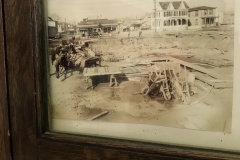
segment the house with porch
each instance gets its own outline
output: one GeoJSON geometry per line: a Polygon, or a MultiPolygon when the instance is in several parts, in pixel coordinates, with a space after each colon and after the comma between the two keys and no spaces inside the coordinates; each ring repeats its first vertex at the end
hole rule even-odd
{"type": "Polygon", "coordinates": [[[189,7],[187,3],[184,1],[172,1],[170,2],[157,2],[156,7],[156,11],[153,12],[151,18],[151,29],[162,30],[176,30],[187,29],[188,25],[188,11],[189,7]]]}
{"type": "Polygon", "coordinates": [[[146,30],[151,29],[151,14],[147,13],[145,15],[138,19],[134,20],[131,24],[131,28],[134,30],[146,30]]]}
{"type": "Polygon", "coordinates": [[[217,11],[216,7],[215,7],[199,6],[201,7],[190,8],[189,11],[189,28],[198,28],[214,26],[218,26],[219,24],[219,15],[217,11]]]}
{"type": "Polygon", "coordinates": [[[107,33],[116,31],[120,31],[119,30],[120,23],[116,20],[108,19],[107,18],[101,19],[90,19],[87,18],[83,19],[79,24],[78,22],[78,27],[80,32],[102,32],[107,33]]]}

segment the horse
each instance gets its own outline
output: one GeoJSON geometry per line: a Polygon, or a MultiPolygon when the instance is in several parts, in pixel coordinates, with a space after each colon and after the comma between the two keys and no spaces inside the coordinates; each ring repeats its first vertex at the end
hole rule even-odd
{"type": "Polygon", "coordinates": [[[73,70],[74,66],[74,65],[73,61],[71,61],[68,55],[68,53],[62,53],[64,54],[60,54],[60,55],[57,59],[56,57],[55,64],[54,63],[56,70],[56,78],[59,78],[59,73],[61,68],[64,69],[65,74],[64,75],[64,79],[66,79],[67,74],[70,69],[71,69],[71,76],[73,72],[72,68],[73,70]]]}
{"type": "MultiPolygon", "coordinates": [[[[51,61],[52,59],[52,65],[54,65],[56,69],[56,78],[59,78],[59,74],[60,70],[63,70],[64,68],[65,76],[66,79],[66,74],[67,74],[69,69],[73,69],[74,68],[74,64],[72,60],[70,59],[71,57],[69,53],[69,52],[76,53],[76,50],[74,49],[75,50],[71,49],[75,47],[71,46],[60,46],[55,49],[55,52],[52,52],[51,61]]],[[[71,73],[72,75],[72,72],[71,73]]]]}

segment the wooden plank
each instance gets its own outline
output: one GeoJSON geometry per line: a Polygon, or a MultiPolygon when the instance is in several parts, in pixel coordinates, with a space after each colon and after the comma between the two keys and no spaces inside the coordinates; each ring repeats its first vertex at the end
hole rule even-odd
{"type": "Polygon", "coordinates": [[[208,80],[211,82],[218,83],[233,83],[233,81],[225,80],[212,79],[208,80]]]}
{"type": "Polygon", "coordinates": [[[102,116],[107,114],[109,112],[107,111],[103,111],[103,112],[87,120],[91,121],[96,119],[102,116]]]}
{"type": "Polygon", "coordinates": [[[3,25],[2,8],[3,10],[2,1],[0,3],[0,159],[3,160],[10,160],[11,158],[10,143],[10,139],[8,135],[9,128],[8,113],[7,93],[7,83],[6,76],[5,55],[4,36],[3,28],[4,24],[3,25]]]}
{"type": "Polygon", "coordinates": [[[73,136],[57,134],[47,134],[42,139],[38,141],[39,150],[38,155],[40,160],[59,160],[63,159],[64,160],[69,159],[73,160],[86,159],[97,160],[101,159],[108,160],[112,159],[117,160],[162,160],[173,160],[182,159],[189,160],[193,159],[212,160],[235,160],[239,159],[240,154],[235,152],[234,154],[228,153],[229,152],[214,151],[206,149],[196,149],[189,147],[183,147],[167,145],[155,144],[140,142],[133,142],[125,140],[118,139],[96,138],[92,138],[88,136],[82,137],[73,136]]]}
{"type": "Polygon", "coordinates": [[[105,75],[120,74],[123,72],[119,69],[120,68],[115,66],[113,67],[100,67],[88,68],[84,68],[83,75],[84,76],[92,76],[105,75]]]}
{"type": "Polygon", "coordinates": [[[214,73],[213,72],[206,69],[202,67],[192,64],[188,62],[177,59],[172,57],[168,57],[169,60],[177,63],[181,63],[180,64],[193,69],[200,72],[204,73],[212,77],[217,79],[221,79],[223,80],[225,79],[222,75],[214,73]]]}
{"type": "Polygon", "coordinates": [[[3,0],[4,7],[5,25],[6,47],[6,55],[8,88],[9,102],[9,114],[11,130],[10,130],[12,146],[11,145],[12,155],[12,159],[19,160],[35,160],[37,155],[36,150],[36,116],[35,99],[34,68],[33,57],[35,57],[33,53],[34,49],[35,37],[34,39],[35,31],[35,27],[34,23],[35,21],[33,13],[35,6],[34,1],[24,0],[19,1],[17,0],[3,0]]]}
{"type": "Polygon", "coordinates": [[[157,59],[159,60],[154,60],[151,62],[167,61],[171,61],[177,63],[178,63],[185,66],[200,72],[207,74],[212,77],[219,79],[224,79],[224,77],[222,75],[214,73],[202,67],[195,65],[195,64],[184,61],[170,56],[164,56],[159,58],[157,59]]]}
{"type": "Polygon", "coordinates": [[[206,75],[200,74],[195,72],[194,75],[195,73],[195,78],[200,80],[210,85],[211,87],[212,85],[215,89],[224,88],[231,88],[233,87],[233,83],[231,82],[226,81],[224,82],[219,82],[221,83],[217,82],[215,82],[213,81],[215,80],[210,77],[206,77],[206,75]]]}
{"type": "Polygon", "coordinates": [[[91,143],[93,139],[87,139],[89,140],[84,142],[85,144],[79,142],[74,144],[58,141],[55,142],[51,140],[48,141],[46,140],[39,141],[39,152],[38,156],[39,160],[95,160],[162,160],[160,159],[167,160],[182,160],[175,154],[179,155],[180,152],[174,151],[171,155],[170,153],[166,154],[164,149],[162,149],[163,154],[159,153],[152,153],[157,149],[151,148],[153,151],[146,151],[143,149],[147,148],[138,143],[135,143],[143,147],[142,149],[136,145],[132,147],[122,145],[124,140],[113,141],[110,139],[103,142],[98,142],[94,141],[93,145],[88,145],[85,143],[91,143]],[[112,145],[108,142],[113,142],[112,145]],[[108,145],[110,147],[104,147],[108,145]],[[116,147],[111,147],[114,145],[116,147]]]}
{"type": "Polygon", "coordinates": [[[215,83],[214,86],[215,89],[228,88],[233,88],[233,83],[215,83]]]}

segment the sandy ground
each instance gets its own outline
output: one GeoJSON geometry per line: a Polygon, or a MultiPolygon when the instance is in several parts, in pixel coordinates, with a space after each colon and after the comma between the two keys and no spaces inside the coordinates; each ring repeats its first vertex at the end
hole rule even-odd
{"type": "MultiPolygon", "coordinates": [[[[57,80],[54,74],[54,67],[50,65],[50,92],[52,104],[50,113],[52,118],[58,118],[80,120],[86,120],[104,111],[109,111],[107,114],[94,121],[103,121],[121,123],[135,123],[192,129],[212,131],[231,132],[231,122],[232,102],[233,88],[217,89],[212,89],[210,93],[202,100],[198,103],[191,105],[185,105],[182,101],[178,100],[165,101],[162,97],[156,97],[154,98],[140,94],[141,89],[146,85],[146,79],[142,77],[129,79],[117,79],[120,83],[118,87],[109,87],[109,81],[103,80],[93,89],[85,89],[85,77],[78,71],[74,71],[72,76],[69,72],[66,79],[62,81],[62,76],[57,80]]],[[[130,41],[127,37],[127,33],[113,34],[110,36],[104,36],[100,39],[95,39],[91,47],[94,51],[103,55],[103,59],[102,66],[132,66],[127,68],[138,70],[140,72],[149,70],[148,66],[135,66],[133,65],[140,62],[142,63],[149,62],[149,60],[156,60],[163,55],[169,55],[181,58],[192,63],[196,63],[200,60],[205,60],[212,59],[232,62],[234,57],[233,48],[233,28],[226,28],[216,31],[199,31],[193,30],[178,32],[174,32],[154,33],[154,31],[143,31],[142,38],[138,39],[138,32],[132,32],[130,41]]],[[[205,66],[206,68],[222,75],[229,80],[233,80],[233,66],[230,65],[225,67],[205,66]]],[[[202,90],[196,87],[192,87],[195,93],[191,98],[191,103],[196,101],[205,96],[212,87],[200,81],[194,81],[202,86],[206,89],[202,90]]]]}

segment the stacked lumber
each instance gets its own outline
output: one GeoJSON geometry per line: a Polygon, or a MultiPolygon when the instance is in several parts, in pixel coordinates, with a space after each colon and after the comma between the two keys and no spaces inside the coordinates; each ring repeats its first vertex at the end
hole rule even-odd
{"type": "MultiPolygon", "coordinates": [[[[161,58],[160,57],[159,61],[168,61],[177,63],[183,66],[185,66],[189,68],[194,71],[194,72],[196,79],[197,79],[206,83],[211,86],[212,86],[216,89],[223,88],[232,88],[233,86],[233,82],[231,81],[226,80],[223,76],[212,71],[196,65],[192,63],[188,62],[175,58],[169,56],[165,56],[161,58]]],[[[154,62],[157,62],[159,60],[154,60],[154,62]]]]}
{"type": "Polygon", "coordinates": [[[233,62],[229,60],[220,59],[222,60],[216,59],[206,59],[202,58],[198,60],[200,61],[198,62],[204,63],[202,64],[207,64],[212,66],[221,67],[232,66],[233,64],[233,62]]]}
{"type": "Polygon", "coordinates": [[[232,81],[224,80],[216,79],[211,77],[206,74],[205,74],[198,72],[194,72],[196,79],[197,79],[204,82],[208,84],[214,88],[216,89],[225,88],[231,88],[233,87],[233,83],[232,81]]]}

